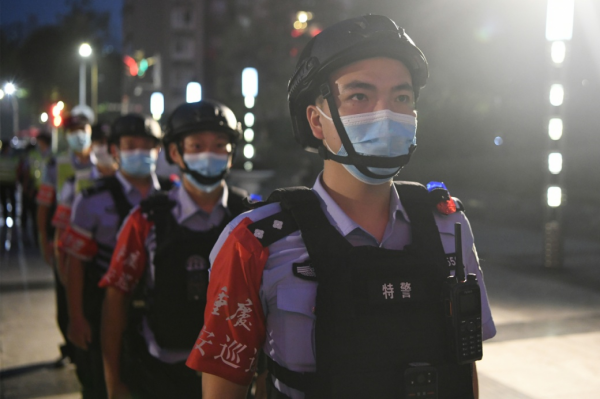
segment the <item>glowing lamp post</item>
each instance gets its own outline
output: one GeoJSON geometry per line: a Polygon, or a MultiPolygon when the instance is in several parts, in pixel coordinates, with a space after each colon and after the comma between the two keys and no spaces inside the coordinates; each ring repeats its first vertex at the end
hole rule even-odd
{"type": "Polygon", "coordinates": [[[151,94],[150,101],[150,108],[152,116],[155,120],[159,120],[164,112],[164,95],[159,92],[155,92],[151,94]]]}
{"type": "Polygon", "coordinates": [[[202,97],[202,88],[200,83],[196,82],[190,82],[187,84],[186,91],[186,102],[188,103],[197,102],[201,101],[202,97]]]}
{"type": "Polygon", "coordinates": [[[548,268],[562,268],[563,260],[562,209],[564,194],[563,152],[564,144],[563,117],[565,113],[565,99],[567,98],[563,84],[566,80],[564,64],[567,58],[569,49],[568,43],[572,38],[574,14],[574,0],[548,0],[546,27],[546,38],[549,44],[551,74],[548,93],[549,106],[549,115],[547,124],[548,138],[548,144],[547,163],[548,167],[547,182],[545,190],[546,205],[546,213],[544,229],[544,266],[548,268]]]}
{"type": "Polygon", "coordinates": [[[86,67],[85,60],[92,55],[92,50],[91,46],[87,43],[82,43],[79,48],[79,54],[81,57],[79,77],[79,105],[86,105],[86,67]]]}
{"type": "Polygon", "coordinates": [[[18,135],[19,129],[19,106],[16,93],[17,92],[17,88],[15,84],[11,82],[9,82],[4,85],[4,88],[2,98],[6,95],[6,96],[10,97],[12,106],[13,116],[13,133],[15,136],[18,135]]]}
{"type": "MultiPolygon", "coordinates": [[[[258,71],[254,68],[245,68],[242,72],[242,94],[244,97],[244,102],[247,109],[249,110],[253,108],[255,104],[255,99],[258,93],[258,71]]],[[[255,153],[254,145],[252,143],[255,136],[253,128],[255,121],[255,117],[252,112],[248,111],[244,117],[245,130],[243,135],[246,142],[243,149],[244,156],[247,160],[244,164],[244,169],[249,172],[253,170],[253,162],[250,160],[254,157],[255,153]]]]}

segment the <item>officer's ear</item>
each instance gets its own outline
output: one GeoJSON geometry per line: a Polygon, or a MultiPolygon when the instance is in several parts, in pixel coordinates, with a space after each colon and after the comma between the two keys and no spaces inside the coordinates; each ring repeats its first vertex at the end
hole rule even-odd
{"type": "Polygon", "coordinates": [[[171,142],[168,147],[169,155],[175,164],[179,166],[180,168],[184,169],[184,166],[182,158],[180,154],[176,143],[171,142]]]}
{"type": "Polygon", "coordinates": [[[320,140],[324,139],[323,129],[322,122],[322,116],[318,109],[316,105],[309,105],[306,110],[306,116],[313,134],[313,136],[320,140]]]}

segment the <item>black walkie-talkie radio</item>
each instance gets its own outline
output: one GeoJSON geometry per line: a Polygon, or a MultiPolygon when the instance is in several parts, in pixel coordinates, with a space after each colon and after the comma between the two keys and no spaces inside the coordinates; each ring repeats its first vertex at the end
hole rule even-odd
{"type": "Polygon", "coordinates": [[[465,280],[465,273],[462,254],[462,246],[461,223],[455,223],[456,272],[454,276],[449,276],[444,284],[442,297],[445,310],[446,328],[449,345],[449,360],[454,361],[459,364],[470,363],[482,359],[482,334],[481,311],[481,295],[476,275],[468,274],[465,280]]]}

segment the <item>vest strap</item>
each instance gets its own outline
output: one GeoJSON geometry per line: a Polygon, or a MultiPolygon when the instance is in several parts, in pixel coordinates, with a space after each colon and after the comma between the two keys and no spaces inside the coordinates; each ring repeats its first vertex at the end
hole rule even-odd
{"type": "Polygon", "coordinates": [[[316,373],[312,372],[297,372],[290,370],[274,361],[271,357],[265,354],[267,365],[267,369],[271,375],[272,375],[287,386],[294,389],[304,392],[306,392],[308,388],[315,385],[316,381],[316,373]]]}

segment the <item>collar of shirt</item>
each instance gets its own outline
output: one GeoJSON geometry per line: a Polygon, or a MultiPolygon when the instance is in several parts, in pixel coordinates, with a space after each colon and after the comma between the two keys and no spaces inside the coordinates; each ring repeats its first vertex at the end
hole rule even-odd
{"type": "MultiPolygon", "coordinates": [[[[199,207],[189,194],[182,184],[177,189],[172,191],[175,195],[169,196],[177,202],[177,210],[175,213],[176,219],[179,224],[183,224],[186,220],[194,215],[198,212],[208,215],[208,213],[199,207]]],[[[217,202],[213,211],[218,207],[221,207],[226,210],[227,209],[228,189],[227,185],[225,184],[221,198],[217,202]]]]}
{"type": "MultiPolygon", "coordinates": [[[[120,171],[115,172],[115,176],[118,180],[125,190],[125,194],[130,194],[133,190],[137,189],[122,175],[120,171]]],[[[152,186],[150,192],[151,193],[156,191],[160,191],[160,184],[156,174],[152,173],[151,175],[152,181],[152,186]]]]}
{"type": "MultiPolygon", "coordinates": [[[[366,231],[347,215],[331,197],[326,190],[321,181],[322,173],[317,178],[313,190],[317,193],[321,200],[322,207],[330,223],[337,228],[340,233],[345,237],[358,230],[362,233],[372,237],[372,235],[366,231]]],[[[398,215],[404,219],[404,222],[411,223],[400,200],[397,190],[392,186],[390,190],[390,201],[389,218],[382,242],[386,241],[388,237],[392,234],[398,215]]]]}
{"type": "Polygon", "coordinates": [[[86,163],[82,163],[80,159],[75,153],[75,152],[69,149],[69,153],[72,165],[77,170],[81,169],[92,168],[93,166],[89,157],[88,155],[87,160],[87,162],[86,163]]]}

